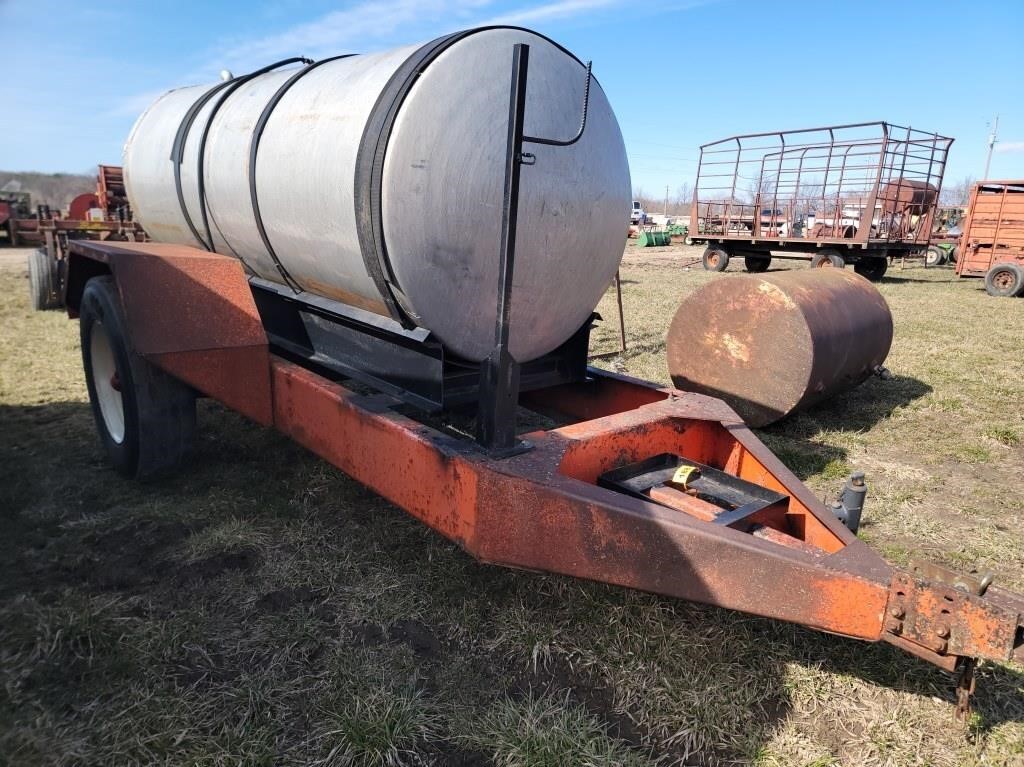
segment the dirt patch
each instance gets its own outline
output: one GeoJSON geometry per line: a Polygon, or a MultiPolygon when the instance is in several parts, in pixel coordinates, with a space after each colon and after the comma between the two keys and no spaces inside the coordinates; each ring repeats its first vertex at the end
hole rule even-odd
{"type": "MultiPolygon", "coordinates": [[[[28,271],[27,264],[28,257],[33,251],[33,249],[27,248],[0,248],[0,270],[22,272],[26,275],[28,271]]],[[[24,286],[27,292],[27,285],[24,286]]]]}
{"type": "Polygon", "coordinates": [[[249,547],[220,553],[181,566],[177,572],[178,582],[183,585],[198,581],[207,581],[230,571],[244,571],[251,570],[259,565],[262,558],[260,552],[254,548],[249,547]]]}
{"type": "Polygon", "coordinates": [[[307,587],[294,587],[275,590],[267,593],[260,597],[255,604],[256,609],[262,612],[271,613],[285,612],[296,606],[308,604],[314,601],[315,596],[312,590],[307,587]]]}
{"type": "Polygon", "coordinates": [[[642,747],[649,739],[649,733],[643,728],[636,725],[628,715],[616,709],[613,690],[596,682],[585,674],[573,671],[566,662],[560,659],[554,659],[548,663],[515,676],[508,689],[509,696],[516,698],[537,693],[559,697],[568,693],[571,700],[580,705],[607,726],[610,735],[635,747],[642,747]]]}
{"type": "Polygon", "coordinates": [[[454,744],[447,743],[436,745],[431,743],[424,748],[425,752],[434,756],[438,765],[445,765],[445,767],[491,767],[494,763],[489,755],[475,751],[463,749],[454,744]]]}
{"type": "Polygon", "coordinates": [[[86,536],[83,542],[89,547],[88,552],[71,571],[73,575],[101,591],[141,591],[166,578],[173,566],[160,556],[167,549],[185,539],[191,532],[189,527],[179,522],[160,523],[144,520],[104,533],[94,533],[86,536]]]}
{"type": "Polygon", "coordinates": [[[436,659],[441,652],[441,644],[431,629],[420,621],[403,619],[395,623],[388,632],[388,639],[392,642],[400,642],[408,644],[415,654],[422,659],[436,659]]]}

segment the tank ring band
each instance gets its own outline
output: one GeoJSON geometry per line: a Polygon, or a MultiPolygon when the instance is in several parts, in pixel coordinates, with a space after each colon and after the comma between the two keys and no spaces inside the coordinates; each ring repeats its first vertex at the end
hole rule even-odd
{"type": "Polygon", "coordinates": [[[256,170],[259,146],[265,128],[276,107],[283,97],[296,82],[310,72],[323,64],[354,56],[359,54],[345,54],[323,59],[309,64],[295,73],[279,87],[264,108],[253,130],[249,153],[248,180],[250,199],[257,229],[264,246],[285,283],[296,293],[303,293],[303,288],[290,275],[280,260],[266,232],[259,205],[256,178],[256,170]]]}
{"type": "MultiPolygon", "coordinates": [[[[206,143],[213,118],[230,95],[248,81],[282,66],[297,63],[313,63],[308,58],[292,57],[274,63],[245,75],[219,83],[204,93],[188,111],[179,126],[172,149],[171,159],[174,164],[175,185],[180,208],[192,234],[208,252],[214,252],[212,233],[210,227],[205,196],[204,169],[204,157],[206,143]],[[206,240],[201,236],[190,216],[185,203],[181,180],[181,167],[188,135],[201,109],[216,95],[222,91],[225,91],[212,110],[206,121],[197,154],[197,184],[198,198],[206,240]]],[[[240,260],[245,261],[236,253],[240,260]]]]}
{"type": "Polygon", "coordinates": [[[383,299],[392,318],[408,329],[416,326],[409,309],[403,305],[403,293],[391,266],[387,251],[383,230],[382,199],[384,158],[394,125],[404,101],[423,70],[447,49],[457,42],[479,32],[502,29],[525,32],[544,40],[584,66],[581,60],[558,43],[532,30],[517,26],[495,25],[465,30],[438,38],[422,46],[406,59],[388,81],[374,105],[360,141],[356,162],[354,192],[357,234],[365,267],[383,299]]]}

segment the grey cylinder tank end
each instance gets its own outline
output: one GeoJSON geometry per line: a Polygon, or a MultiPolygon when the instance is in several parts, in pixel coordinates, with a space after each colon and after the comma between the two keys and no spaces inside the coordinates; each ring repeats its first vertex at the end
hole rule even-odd
{"type": "MultiPolygon", "coordinates": [[[[587,70],[577,58],[547,38],[523,28],[495,27],[461,32],[421,45],[323,62],[293,82],[264,121],[255,162],[255,192],[269,250],[259,232],[249,188],[249,159],[253,133],[265,108],[296,69],[265,72],[240,85],[220,103],[220,92],[203,105],[184,141],[180,177],[185,210],[193,223],[202,221],[197,173],[201,135],[207,133],[203,162],[206,208],[214,251],[240,258],[251,272],[267,280],[292,283],[300,289],[381,314],[393,314],[392,299],[405,317],[431,332],[454,353],[476,362],[491,352],[496,304],[505,140],[513,44],[523,42],[531,47],[524,131],[531,135],[568,139],[578,130],[587,70]]],[[[579,142],[570,147],[530,146],[537,163],[523,168],[509,347],[523,363],[558,347],[584,323],[610,283],[621,260],[626,233],[624,213],[631,198],[628,166],[619,127],[599,83],[591,85],[587,128],[579,142]]],[[[125,182],[136,217],[154,240],[200,246],[178,201],[171,158],[175,137],[186,114],[211,86],[179,88],[160,97],[138,120],[125,145],[125,182]]]]}

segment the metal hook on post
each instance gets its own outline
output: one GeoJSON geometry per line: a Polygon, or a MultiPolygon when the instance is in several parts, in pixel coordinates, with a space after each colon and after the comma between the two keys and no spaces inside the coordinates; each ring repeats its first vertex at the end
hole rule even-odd
{"type": "MultiPolygon", "coordinates": [[[[577,132],[571,139],[565,140],[552,139],[529,136],[524,136],[523,141],[529,143],[533,143],[552,146],[565,147],[570,146],[579,141],[585,131],[589,109],[589,98],[592,75],[592,62],[588,61],[586,65],[586,78],[585,82],[580,126],[577,132]]],[[[534,155],[525,155],[532,158],[534,155]]],[[[523,164],[535,164],[532,162],[523,164]]]]}

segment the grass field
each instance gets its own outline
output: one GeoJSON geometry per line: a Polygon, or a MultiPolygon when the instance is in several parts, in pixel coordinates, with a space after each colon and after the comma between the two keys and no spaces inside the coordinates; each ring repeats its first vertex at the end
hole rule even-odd
{"type": "MultiPolygon", "coordinates": [[[[190,464],[174,478],[140,486],[109,471],[94,432],[80,362],[77,325],[58,312],[32,313],[21,254],[7,252],[0,268],[0,765],[234,764],[413,765],[1015,765],[1024,765],[1024,669],[987,663],[980,668],[975,714],[967,728],[952,722],[952,685],[943,674],[889,647],[866,645],[744,615],[594,584],[479,565],[451,544],[288,440],[205,400],[199,407],[200,435],[190,464]]],[[[1003,585],[1024,591],[1024,407],[1024,301],[988,298],[978,282],[956,281],[949,269],[894,269],[880,287],[896,317],[890,381],[872,379],[857,390],[758,434],[819,496],[832,492],[851,467],[866,471],[871,491],[861,536],[897,563],[917,554],[960,568],[992,568],[1003,585]]],[[[630,351],[607,364],[641,377],[665,382],[664,333],[679,298],[717,275],[681,268],[684,249],[638,252],[630,245],[622,270],[630,351]]],[[[595,336],[595,351],[615,347],[614,304],[608,296],[599,309],[608,320],[595,336]]]]}

